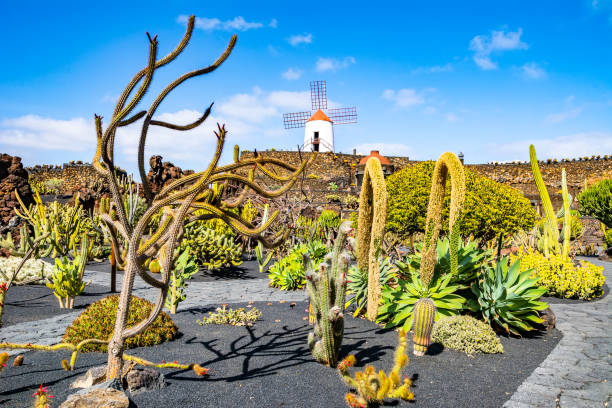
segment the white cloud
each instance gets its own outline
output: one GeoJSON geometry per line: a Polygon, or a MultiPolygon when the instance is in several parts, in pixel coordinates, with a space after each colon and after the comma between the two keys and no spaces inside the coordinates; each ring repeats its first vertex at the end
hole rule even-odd
{"type": "Polygon", "coordinates": [[[545,121],[546,123],[553,124],[559,123],[571,119],[576,118],[582,112],[582,108],[575,108],[570,110],[557,113],[550,114],[546,116],[545,121]]]}
{"type": "Polygon", "coordinates": [[[413,70],[412,71],[413,74],[432,73],[438,73],[451,72],[455,69],[451,63],[446,63],[448,64],[425,67],[419,67],[413,70]]]}
{"type": "Polygon", "coordinates": [[[278,22],[276,18],[273,18],[268,25],[268,27],[273,28],[277,28],[278,24],[278,22]]]}
{"type": "Polygon", "coordinates": [[[296,68],[289,67],[286,71],[282,73],[283,78],[287,79],[288,80],[295,80],[299,79],[302,75],[303,71],[296,68]]]}
{"type": "Polygon", "coordinates": [[[470,42],[469,49],[474,52],[473,60],[482,70],[492,70],[498,67],[497,63],[491,60],[491,54],[505,51],[527,49],[528,45],[521,40],[522,30],[520,27],[516,32],[508,31],[510,32],[492,30],[490,35],[476,35],[470,42]]]}
{"type": "Polygon", "coordinates": [[[232,96],[225,101],[219,104],[218,111],[222,115],[246,120],[250,122],[260,123],[264,121],[269,117],[279,115],[278,110],[273,106],[261,104],[261,91],[255,90],[254,94],[237,94],[232,96]]]}
{"type": "Polygon", "coordinates": [[[273,91],[268,93],[267,97],[265,98],[265,102],[276,108],[292,110],[310,110],[310,93],[307,91],[300,92],[284,91],[273,91]]]}
{"type": "Polygon", "coordinates": [[[48,150],[66,150],[76,152],[88,151],[94,152],[96,143],[94,121],[83,118],[78,118],[63,120],[42,117],[35,115],[27,115],[0,121],[0,144],[22,148],[48,150]]]}
{"type": "Polygon", "coordinates": [[[407,145],[399,143],[363,143],[356,146],[355,147],[358,153],[362,155],[368,155],[373,150],[378,150],[382,156],[400,156],[409,157],[415,153],[414,149],[407,145]]]}
{"type": "MultiPolygon", "coordinates": [[[[265,24],[258,22],[252,22],[246,21],[242,16],[238,16],[230,20],[223,21],[217,18],[196,17],[195,27],[206,31],[219,30],[223,30],[230,31],[234,30],[241,31],[246,31],[252,29],[257,29],[262,28],[265,24]]],[[[177,19],[178,22],[184,24],[188,21],[188,16],[184,15],[179,15],[177,19]]],[[[273,19],[268,26],[276,29],[277,23],[276,19],[273,19]]]]}
{"type": "Polygon", "coordinates": [[[301,34],[293,35],[286,40],[290,43],[289,44],[295,47],[301,44],[308,44],[312,43],[312,34],[310,33],[303,33],[305,34],[301,34]]]}
{"type": "Polygon", "coordinates": [[[531,79],[538,79],[545,78],[547,74],[546,71],[537,64],[533,62],[529,63],[525,63],[521,68],[524,76],[531,79]]]}
{"type": "Polygon", "coordinates": [[[351,65],[356,63],[355,58],[351,56],[341,59],[327,58],[319,57],[316,63],[316,71],[319,72],[333,71],[334,72],[340,69],[344,69],[351,65]]]}
{"type": "Polygon", "coordinates": [[[387,89],[383,91],[382,98],[394,102],[395,106],[399,108],[409,108],[413,106],[424,104],[425,100],[424,96],[413,89],[401,89],[397,91],[391,89],[387,89]]]}
{"type": "Polygon", "coordinates": [[[497,150],[505,154],[513,160],[528,160],[529,152],[529,145],[534,144],[539,158],[557,158],[557,159],[596,155],[612,151],[612,132],[605,132],[594,131],[592,132],[584,132],[547,139],[526,140],[509,143],[496,147],[497,150]]]}

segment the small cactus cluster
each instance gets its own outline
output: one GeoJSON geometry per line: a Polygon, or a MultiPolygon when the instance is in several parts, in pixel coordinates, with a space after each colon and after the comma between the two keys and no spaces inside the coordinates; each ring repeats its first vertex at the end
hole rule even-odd
{"type": "Polygon", "coordinates": [[[401,381],[401,370],[408,362],[408,356],[406,355],[407,339],[406,333],[402,330],[399,333],[399,341],[395,353],[393,370],[387,375],[382,369],[377,374],[373,366],[367,365],[363,371],[357,371],[353,378],[347,370],[354,365],[357,359],[351,354],[338,364],[338,370],[341,377],[348,386],[358,393],[347,393],[345,397],[347,404],[353,408],[364,408],[374,406],[378,406],[384,403],[385,398],[400,398],[404,400],[409,401],[414,399],[414,395],[411,390],[412,381],[406,377],[401,381]]]}
{"type": "Polygon", "coordinates": [[[310,299],[310,303],[314,317],[314,331],[308,334],[308,343],[310,350],[317,361],[332,367],[336,365],[342,342],[344,331],[344,310],[346,287],[346,275],[350,261],[350,255],[343,249],[348,239],[349,243],[353,240],[348,238],[348,233],[352,230],[349,222],[344,222],[340,227],[332,252],[328,254],[320,265],[316,273],[308,254],[304,254],[304,264],[306,268],[306,284],[310,299]]]}

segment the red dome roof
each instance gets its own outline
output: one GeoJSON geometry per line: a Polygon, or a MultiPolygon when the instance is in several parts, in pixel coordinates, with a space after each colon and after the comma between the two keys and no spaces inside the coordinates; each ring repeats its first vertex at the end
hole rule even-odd
{"type": "Polygon", "coordinates": [[[372,150],[370,154],[370,155],[365,157],[360,160],[359,165],[365,165],[366,163],[369,158],[374,157],[378,158],[382,166],[383,165],[391,165],[391,163],[388,159],[381,155],[380,155],[378,150],[372,150]]]}

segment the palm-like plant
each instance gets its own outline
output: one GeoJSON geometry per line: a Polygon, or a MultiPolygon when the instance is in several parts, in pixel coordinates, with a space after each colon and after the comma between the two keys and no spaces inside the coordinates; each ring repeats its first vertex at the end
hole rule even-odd
{"type": "MultiPolygon", "coordinates": [[[[353,304],[356,304],[356,309],[352,316],[356,317],[367,307],[368,289],[368,270],[362,270],[355,265],[350,268],[347,277],[347,291],[348,299],[344,306],[346,308],[353,304]]],[[[397,277],[397,268],[392,264],[391,259],[387,257],[379,264],[380,278],[380,283],[381,287],[384,287],[397,277]]]]}
{"type": "Polygon", "coordinates": [[[383,322],[387,321],[386,328],[401,326],[408,332],[412,327],[414,306],[420,298],[430,298],[436,306],[435,321],[442,316],[450,316],[458,314],[463,308],[466,299],[456,293],[461,287],[450,282],[454,275],[450,274],[442,275],[436,272],[430,284],[426,286],[419,277],[419,270],[414,268],[410,265],[398,262],[397,266],[400,271],[407,279],[399,279],[398,285],[393,288],[387,286],[382,290],[383,304],[379,310],[378,321],[383,322]]]}
{"type": "Polygon", "coordinates": [[[543,322],[537,311],[546,309],[549,305],[538,300],[546,292],[546,288],[539,287],[536,279],[530,279],[531,270],[521,271],[519,259],[509,266],[509,259],[505,256],[496,264],[495,269],[485,266],[478,282],[472,284],[471,289],[476,298],[469,300],[468,307],[472,312],[480,313],[486,322],[498,328],[502,328],[508,334],[520,335],[520,333],[535,330],[534,323],[538,324],[543,322]]]}

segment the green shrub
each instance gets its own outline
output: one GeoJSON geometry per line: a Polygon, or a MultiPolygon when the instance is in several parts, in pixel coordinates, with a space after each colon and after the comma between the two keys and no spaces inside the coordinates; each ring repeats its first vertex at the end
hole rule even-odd
{"type": "Polygon", "coordinates": [[[608,229],[606,229],[605,234],[604,236],[606,245],[608,249],[612,248],[612,228],[608,229]]]}
{"type": "Polygon", "coordinates": [[[279,260],[268,269],[268,276],[270,280],[270,286],[279,288],[283,290],[295,290],[303,288],[306,284],[305,277],[305,269],[303,263],[303,254],[308,252],[313,263],[314,268],[317,269],[319,264],[324,258],[328,251],[327,247],[319,241],[314,240],[306,244],[299,244],[293,247],[287,256],[279,260]]]}
{"type": "Polygon", "coordinates": [[[582,214],[594,217],[606,225],[607,228],[612,228],[612,179],[604,179],[581,192],[577,197],[581,207],[582,214]]]}
{"type": "MultiPolygon", "coordinates": [[[[91,338],[110,340],[115,326],[119,295],[114,295],[102,299],[90,305],[79,315],[65,331],[62,341],[76,345],[83,340],[91,338]]],[[[152,324],[143,332],[136,336],[126,339],[125,344],[126,349],[138,347],[151,346],[175,339],[179,331],[167,313],[161,312],[152,324]]],[[[154,305],[151,302],[133,295],[130,301],[130,309],[128,318],[127,327],[133,326],[148,317],[154,305]]],[[[104,344],[88,344],[83,347],[82,352],[98,351],[106,352],[108,347],[104,344]]]]}
{"type": "MultiPolygon", "coordinates": [[[[529,229],[535,225],[536,215],[529,201],[518,190],[478,175],[465,167],[466,185],[466,196],[461,217],[458,222],[462,237],[472,236],[477,239],[488,241],[502,234],[509,235],[523,229],[529,229]]],[[[434,165],[434,161],[427,161],[406,168],[393,174],[387,178],[387,189],[389,196],[389,203],[386,229],[403,235],[409,235],[419,232],[424,232],[424,226],[434,165]]],[[[442,225],[442,232],[448,232],[448,204],[451,194],[446,194],[442,225]]]]}
{"type": "Polygon", "coordinates": [[[443,345],[446,348],[464,352],[470,355],[477,353],[503,353],[504,349],[499,339],[489,325],[470,316],[464,315],[458,315],[456,316],[446,316],[441,318],[435,323],[432,333],[432,340],[443,345]]]}

